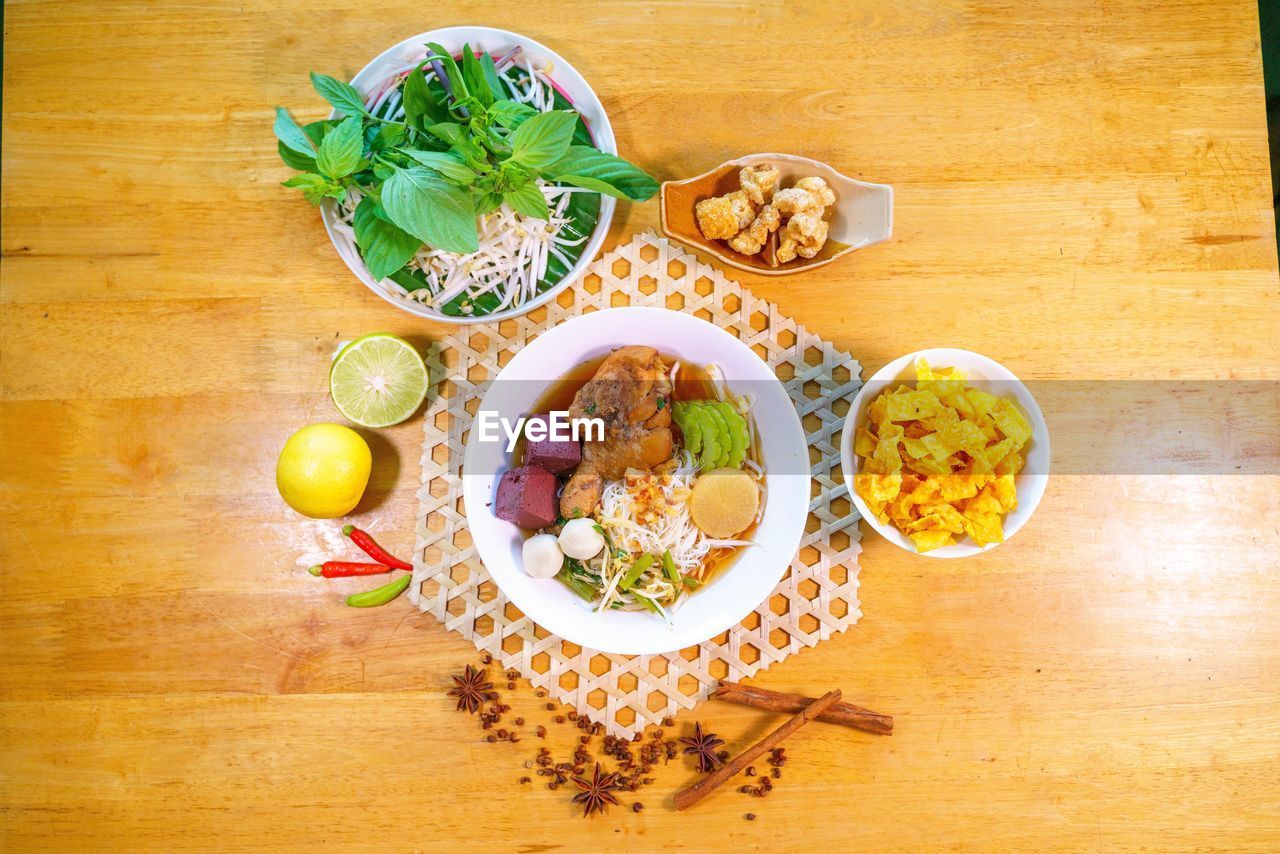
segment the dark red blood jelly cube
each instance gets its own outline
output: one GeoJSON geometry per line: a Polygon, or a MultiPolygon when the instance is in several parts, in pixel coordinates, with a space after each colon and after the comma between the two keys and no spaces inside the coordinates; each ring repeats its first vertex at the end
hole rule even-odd
{"type": "Polygon", "coordinates": [[[551,525],[556,520],[556,493],[558,484],[555,476],[540,466],[527,465],[506,471],[499,482],[495,504],[495,516],[524,529],[537,529],[551,525]]]}
{"type": "MultiPolygon", "coordinates": [[[[526,464],[540,466],[555,475],[575,468],[581,461],[581,442],[572,439],[556,440],[549,438],[537,441],[526,438],[525,459],[526,464]]],[[[540,414],[530,416],[526,423],[526,437],[528,436],[528,426],[536,422],[541,424],[542,435],[550,436],[550,422],[548,416],[540,414]]],[[[569,433],[570,427],[566,424],[560,424],[561,432],[569,433]]]]}

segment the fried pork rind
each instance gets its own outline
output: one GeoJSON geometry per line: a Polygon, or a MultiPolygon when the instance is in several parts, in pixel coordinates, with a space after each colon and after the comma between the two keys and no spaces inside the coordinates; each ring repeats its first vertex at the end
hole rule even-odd
{"type": "Polygon", "coordinates": [[[746,255],[754,255],[761,251],[770,234],[779,228],[781,221],[780,214],[770,205],[765,205],[747,228],[743,230],[728,241],[730,247],[736,251],[746,255]]]}
{"type": "Polygon", "coordinates": [[[760,206],[768,204],[771,200],[779,182],[780,173],[777,168],[767,164],[744,167],[739,174],[739,180],[741,188],[755,205],[760,206]]]}
{"type": "Polygon", "coordinates": [[[787,233],[795,241],[797,255],[806,258],[814,258],[825,243],[828,235],[829,225],[822,217],[822,210],[799,212],[792,216],[787,223],[787,233]]]}
{"type": "Polygon", "coordinates": [[[823,177],[811,176],[797,180],[794,186],[812,193],[819,198],[822,207],[827,207],[835,202],[835,194],[823,177]]]}
{"type": "Polygon", "coordinates": [[[738,231],[737,219],[732,210],[731,204],[727,196],[709,198],[696,203],[695,211],[700,231],[706,239],[725,239],[733,237],[738,231]]]}
{"type": "Polygon", "coordinates": [[[968,386],[959,370],[934,370],[923,359],[916,364],[916,388],[903,385],[884,390],[867,408],[868,423],[856,429],[853,449],[861,461],[854,488],[880,522],[896,526],[923,552],[951,544],[966,535],[980,546],[1004,541],[1003,517],[1017,508],[1015,476],[1024,465],[1023,448],[1033,435],[1030,425],[1014,402],[968,386]]]}
{"type": "Polygon", "coordinates": [[[751,223],[755,217],[755,209],[746,192],[741,189],[722,196],[709,198],[698,202],[695,209],[700,231],[708,239],[730,239],[751,223]]]}
{"type": "Polygon", "coordinates": [[[783,216],[790,216],[795,214],[812,210],[821,210],[824,206],[820,196],[800,187],[793,187],[779,190],[774,195],[771,203],[783,216]]]}
{"type": "Polygon", "coordinates": [[[775,251],[774,257],[777,264],[787,263],[797,257],[799,244],[794,237],[784,230],[780,235],[778,245],[775,251]]]}

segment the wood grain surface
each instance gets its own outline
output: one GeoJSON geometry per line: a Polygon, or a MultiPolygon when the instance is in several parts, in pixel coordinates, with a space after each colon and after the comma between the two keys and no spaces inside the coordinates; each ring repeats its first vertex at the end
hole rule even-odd
{"type": "MultiPolygon", "coordinates": [[[[1256,13],[1253,0],[795,3],[435,2],[11,0],[4,5],[3,256],[0,284],[0,846],[7,850],[463,850],[811,848],[1025,850],[1280,849],[1280,477],[1057,475],[1030,525],[1005,547],[963,562],[917,559],[868,534],[862,559],[862,622],[761,675],[756,684],[816,696],[838,686],[848,701],[896,716],[892,738],[814,722],[789,741],[787,773],[765,800],[726,789],[683,815],[669,801],[694,776],[684,761],[660,770],[641,811],[580,819],[566,791],[516,783],[538,742],[491,745],[445,694],[449,675],[476,658],[473,648],[403,602],[362,613],[343,607],[340,594],[362,582],[319,582],[304,571],[318,556],[347,553],[336,523],[300,519],[280,502],[272,478],[283,439],[306,422],[335,419],[324,380],[335,341],[388,329],[424,345],[445,330],[397,311],[365,290],[338,260],[313,210],[286,189],[269,127],[276,103],[310,120],[325,110],[306,82],[310,68],[348,78],[388,44],[436,26],[473,22],[515,29],[554,47],[581,70],[607,106],[623,153],[663,179],[687,177],[744,152],[795,151],[896,189],[895,238],[807,277],[738,279],[873,369],[921,346],[966,346],[997,358],[1025,379],[1280,379],[1280,308],[1256,13]]],[[[374,434],[372,487],[354,519],[401,553],[411,546],[421,424],[416,420],[374,434]]],[[[678,735],[700,720],[740,751],[782,718],[714,701],[678,718],[678,735]]],[[[620,206],[609,246],[657,223],[654,202],[620,206]]],[[[531,727],[552,717],[525,683],[507,694],[531,727]]],[[[550,744],[562,753],[573,734],[553,725],[550,744]]],[[[1280,430],[1259,439],[1274,456],[1280,430]]]]}

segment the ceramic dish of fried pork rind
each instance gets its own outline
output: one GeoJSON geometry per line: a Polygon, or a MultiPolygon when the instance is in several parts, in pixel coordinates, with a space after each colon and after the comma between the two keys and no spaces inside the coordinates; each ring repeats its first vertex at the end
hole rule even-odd
{"type": "Polygon", "coordinates": [[[667,236],[691,248],[705,252],[731,267],[768,276],[786,275],[824,266],[856,250],[888,240],[892,236],[893,188],[889,185],[865,182],[846,176],[825,163],[797,155],[774,153],[760,153],[737,158],[695,177],[662,183],[660,195],[661,228],[667,236]],[[828,239],[814,258],[799,257],[777,266],[770,265],[765,254],[750,256],[733,251],[725,241],[708,239],[700,231],[695,210],[698,201],[739,190],[739,172],[743,167],[765,165],[777,166],[781,174],[779,188],[791,187],[800,178],[815,176],[823,178],[835,192],[836,202],[827,209],[825,216],[829,224],[828,239]]]}

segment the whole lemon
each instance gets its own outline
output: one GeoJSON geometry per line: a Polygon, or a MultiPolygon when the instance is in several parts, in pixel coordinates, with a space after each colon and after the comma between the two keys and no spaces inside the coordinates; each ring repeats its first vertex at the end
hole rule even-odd
{"type": "Polygon", "coordinates": [[[367,485],[371,468],[371,452],[365,440],[353,430],[345,426],[331,423],[321,423],[306,426],[294,433],[286,442],[279,456],[276,472],[277,488],[286,503],[301,514],[314,518],[336,518],[347,514],[357,506],[367,485]]]}

